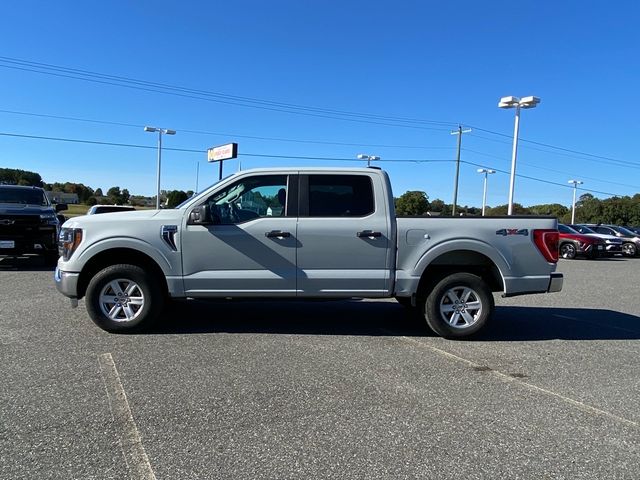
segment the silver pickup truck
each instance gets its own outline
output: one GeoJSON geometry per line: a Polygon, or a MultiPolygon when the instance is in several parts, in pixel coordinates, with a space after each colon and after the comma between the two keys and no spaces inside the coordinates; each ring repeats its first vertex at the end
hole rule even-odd
{"type": "Polygon", "coordinates": [[[473,334],[486,324],[494,309],[493,292],[503,292],[504,296],[561,291],[564,276],[555,272],[558,255],[557,219],[550,217],[470,217],[450,218],[426,217],[396,218],[390,181],[386,172],[373,168],[284,168],[245,170],[218,182],[174,209],[111,213],[69,219],[60,232],[60,257],[55,273],[55,286],[77,306],[77,300],[85,296],[88,313],[96,324],[109,332],[126,332],[146,327],[159,317],[168,299],[257,297],[266,298],[374,298],[395,297],[402,305],[419,310],[432,330],[445,337],[461,337],[473,334]]]}

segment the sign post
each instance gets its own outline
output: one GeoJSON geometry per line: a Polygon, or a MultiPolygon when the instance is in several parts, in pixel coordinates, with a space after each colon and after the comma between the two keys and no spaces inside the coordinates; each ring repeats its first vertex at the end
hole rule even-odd
{"type": "Polygon", "coordinates": [[[219,173],[219,180],[222,179],[223,165],[223,161],[225,160],[237,158],[238,152],[238,145],[239,144],[235,143],[228,144],[212,147],[207,150],[208,162],[212,163],[215,162],[220,162],[219,173]]]}

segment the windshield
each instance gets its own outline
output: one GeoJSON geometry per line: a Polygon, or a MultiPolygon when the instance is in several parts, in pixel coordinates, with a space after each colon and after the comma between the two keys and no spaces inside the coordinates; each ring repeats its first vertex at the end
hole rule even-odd
{"type": "Polygon", "coordinates": [[[49,205],[45,195],[42,190],[21,188],[0,188],[0,203],[9,203],[31,205],[36,205],[45,206],[49,205]]]}
{"type": "Polygon", "coordinates": [[[595,234],[596,232],[588,227],[582,226],[573,226],[572,228],[583,234],[595,234]]]}
{"type": "Polygon", "coordinates": [[[558,227],[558,229],[560,233],[571,234],[576,234],[579,233],[575,230],[565,225],[561,224],[559,224],[558,227]]]}
{"type": "Polygon", "coordinates": [[[228,175],[223,178],[210,185],[203,189],[198,192],[194,192],[193,195],[182,202],[175,207],[173,208],[177,209],[181,208],[185,205],[192,201],[198,194],[215,186],[232,176],[233,175],[228,175]]]}
{"type": "Polygon", "coordinates": [[[632,237],[637,236],[637,234],[623,227],[613,227],[614,229],[615,230],[624,235],[632,237]]]}

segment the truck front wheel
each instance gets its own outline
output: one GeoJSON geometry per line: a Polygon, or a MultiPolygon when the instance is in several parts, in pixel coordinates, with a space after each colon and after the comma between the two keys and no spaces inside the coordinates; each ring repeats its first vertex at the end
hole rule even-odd
{"type": "Polygon", "coordinates": [[[90,281],[86,291],[86,304],[88,312],[93,322],[105,331],[116,333],[126,333],[136,331],[149,326],[160,316],[164,302],[164,297],[158,281],[148,274],[140,266],[125,264],[120,264],[107,267],[97,273],[90,281]]]}
{"type": "Polygon", "coordinates": [[[491,290],[483,279],[475,275],[467,273],[456,273],[447,276],[438,282],[428,294],[424,302],[424,313],[428,326],[436,333],[447,338],[459,338],[471,335],[483,328],[491,316],[495,307],[491,290]]]}

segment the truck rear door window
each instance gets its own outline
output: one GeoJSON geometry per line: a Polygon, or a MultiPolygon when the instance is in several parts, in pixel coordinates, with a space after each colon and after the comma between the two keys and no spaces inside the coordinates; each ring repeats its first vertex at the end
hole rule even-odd
{"type": "Polygon", "coordinates": [[[374,198],[372,182],[369,176],[361,175],[309,175],[309,217],[362,217],[374,213],[374,198]]]}

